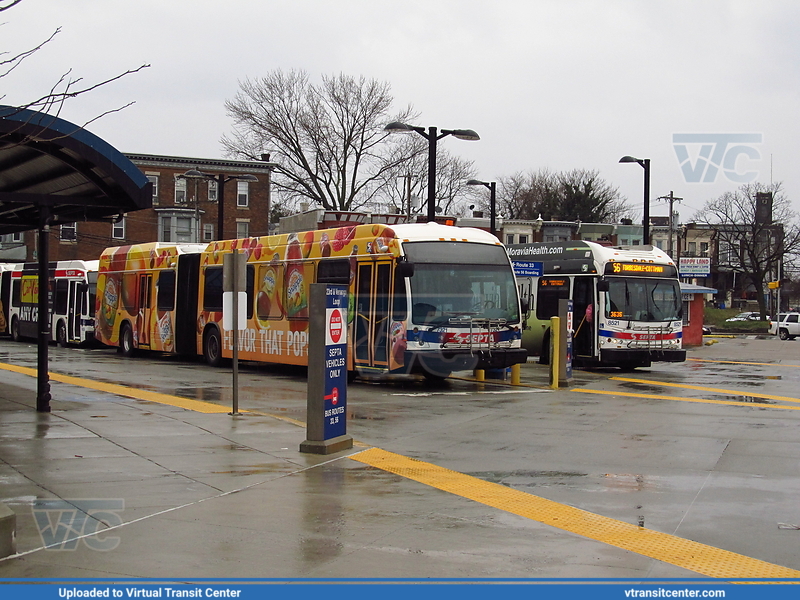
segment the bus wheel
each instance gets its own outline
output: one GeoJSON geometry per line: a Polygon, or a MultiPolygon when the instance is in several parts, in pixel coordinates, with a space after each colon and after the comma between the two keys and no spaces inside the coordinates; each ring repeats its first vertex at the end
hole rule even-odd
{"type": "Polygon", "coordinates": [[[217,329],[212,327],[205,333],[203,344],[203,349],[204,357],[208,365],[214,367],[221,366],[222,362],[221,345],[220,333],[217,329]]]}
{"type": "Polygon", "coordinates": [[[63,348],[66,348],[68,344],[67,339],[66,329],[65,325],[63,321],[59,321],[57,325],[56,336],[56,340],[59,346],[63,348]]]}
{"type": "Polygon", "coordinates": [[[134,357],[135,349],[133,339],[133,333],[130,325],[126,324],[121,327],[119,342],[119,352],[125,357],[134,357]]]}
{"type": "Polygon", "coordinates": [[[550,364],[550,329],[548,329],[545,334],[543,340],[540,353],[539,360],[539,364],[548,365],[550,364]]]}
{"type": "Polygon", "coordinates": [[[16,342],[20,342],[21,338],[19,328],[19,321],[17,318],[13,318],[11,325],[11,334],[12,340],[16,342]]]}

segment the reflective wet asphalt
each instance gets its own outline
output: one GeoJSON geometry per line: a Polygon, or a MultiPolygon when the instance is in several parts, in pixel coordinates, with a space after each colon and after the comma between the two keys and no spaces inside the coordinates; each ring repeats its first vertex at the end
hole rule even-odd
{"type": "Polygon", "coordinates": [[[51,414],[34,412],[36,380],[20,369],[35,367],[36,347],[0,339],[0,498],[17,516],[17,554],[0,561],[0,578],[176,578],[461,578],[672,578],[791,576],[800,568],[800,370],[800,343],[773,339],[717,338],[717,343],[690,350],[688,362],[626,372],[616,370],[578,371],[570,389],[548,390],[546,368],[532,362],[522,368],[522,387],[502,382],[476,383],[467,372],[436,386],[420,380],[373,384],[356,381],[348,390],[348,432],[357,440],[354,449],[327,457],[300,453],[306,402],[304,369],[243,364],[240,374],[239,416],[229,416],[231,371],[165,357],[120,358],[110,349],[51,348],[51,372],[97,383],[94,388],[54,380],[51,414]],[[125,397],[104,384],[127,386],[125,397]],[[170,403],[175,396],[197,404],[170,403]],[[142,399],[139,392],[162,394],[142,399]]]}

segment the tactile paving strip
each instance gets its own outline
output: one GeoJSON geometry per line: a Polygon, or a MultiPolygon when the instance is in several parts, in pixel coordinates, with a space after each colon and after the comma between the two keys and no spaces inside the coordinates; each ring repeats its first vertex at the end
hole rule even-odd
{"type": "Polygon", "coordinates": [[[799,578],[800,571],[777,565],[675,536],[662,533],[565,505],[431,464],[375,448],[348,457],[354,460],[509,513],[528,518],[576,534],[715,578],[745,579],[762,578],[799,578]]]}

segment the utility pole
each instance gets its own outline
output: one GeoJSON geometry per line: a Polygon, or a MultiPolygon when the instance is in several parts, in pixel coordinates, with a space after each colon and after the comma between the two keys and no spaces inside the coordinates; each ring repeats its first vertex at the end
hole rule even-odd
{"type": "Polygon", "coordinates": [[[667,200],[669,203],[669,222],[668,253],[670,257],[674,259],[673,252],[673,242],[674,218],[673,205],[675,201],[679,202],[683,200],[683,198],[677,197],[674,196],[673,191],[670,191],[669,196],[663,196],[656,199],[661,200],[667,200]]]}

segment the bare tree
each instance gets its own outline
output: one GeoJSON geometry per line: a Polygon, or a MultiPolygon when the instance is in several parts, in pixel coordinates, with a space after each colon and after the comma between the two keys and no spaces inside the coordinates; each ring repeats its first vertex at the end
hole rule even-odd
{"type": "Polygon", "coordinates": [[[396,136],[389,137],[383,127],[392,120],[411,120],[416,116],[410,107],[397,114],[389,113],[393,100],[388,83],[343,75],[323,76],[321,85],[312,84],[304,71],[288,71],[276,70],[259,79],[240,82],[240,90],[233,99],[226,102],[227,114],[234,119],[234,132],[229,136],[223,136],[222,141],[228,155],[257,160],[263,153],[270,152],[277,165],[274,186],[291,196],[304,198],[327,209],[353,210],[370,203],[386,183],[385,173],[407,159],[407,155],[394,151],[399,143],[396,136]]]}
{"type": "Polygon", "coordinates": [[[625,200],[616,188],[600,178],[598,171],[576,170],[554,173],[545,168],[536,172],[518,173],[500,180],[500,191],[498,203],[504,213],[510,218],[532,220],[541,215],[545,220],[581,220],[585,222],[616,222],[631,212],[625,200]]]}
{"type": "MultiPolygon", "coordinates": [[[[73,77],[71,69],[64,73],[49,88],[36,98],[6,109],[3,114],[9,116],[27,109],[37,112],[59,116],[67,100],[80,96],[119,79],[150,66],[145,64],[134,69],[130,69],[109,78],[93,83],[84,83],[82,78],[73,77]]],[[[25,50],[12,54],[8,52],[0,52],[0,79],[10,76],[13,72],[23,64],[25,60],[38,52],[55,39],[62,29],[58,27],[54,32],[40,42],[25,50]]],[[[119,107],[105,111],[82,124],[82,128],[105,115],[122,110],[134,103],[131,102],[119,107]]],[[[0,12],[4,12],[21,3],[23,0],[0,0],[0,12]]],[[[1,94],[0,100],[4,100],[7,94],[1,94]]]]}
{"type": "Polygon", "coordinates": [[[783,192],[781,183],[767,185],[753,183],[744,185],[732,192],[726,192],[717,198],[708,201],[694,217],[697,222],[714,226],[719,265],[746,276],[754,288],[762,318],[766,319],[767,311],[764,289],[767,277],[778,277],[778,271],[785,257],[797,257],[800,252],[800,230],[796,222],[797,215],[791,209],[791,203],[783,192]],[[767,197],[761,194],[771,194],[771,212],[759,207],[759,203],[767,197]]]}

